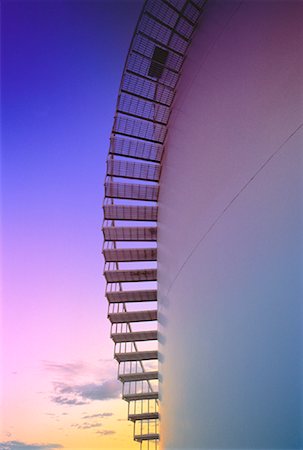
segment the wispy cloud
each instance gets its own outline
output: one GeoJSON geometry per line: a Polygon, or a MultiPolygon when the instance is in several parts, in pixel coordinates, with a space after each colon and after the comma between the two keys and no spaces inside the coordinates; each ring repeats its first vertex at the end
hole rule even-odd
{"type": "Polygon", "coordinates": [[[54,383],[55,394],[50,398],[53,402],[66,405],[82,405],[92,401],[99,400],[104,400],[118,398],[120,393],[120,385],[118,381],[114,380],[109,380],[104,382],[96,383],[77,384],[73,385],[65,383],[54,383]]]}
{"type": "Polygon", "coordinates": [[[112,435],[116,433],[115,431],[111,430],[104,430],[100,431],[96,431],[96,435],[97,434],[105,436],[108,435],[112,435]]]}
{"type": "Polygon", "coordinates": [[[99,413],[97,414],[89,415],[85,415],[81,418],[85,419],[102,418],[109,417],[113,416],[113,413],[99,413]]]}
{"type": "Polygon", "coordinates": [[[55,444],[51,443],[47,444],[28,444],[23,442],[12,440],[14,441],[0,442],[0,450],[53,450],[61,448],[63,448],[63,446],[59,444],[55,444]]]}
{"type": "Polygon", "coordinates": [[[72,424],[71,426],[76,428],[79,429],[84,429],[97,428],[102,426],[102,423],[98,422],[99,423],[92,423],[86,422],[82,424],[72,424]]]}
{"type": "Polygon", "coordinates": [[[82,362],[64,363],[65,364],[51,362],[47,361],[43,361],[44,367],[47,371],[53,372],[57,374],[66,375],[70,376],[71,375],[75,375],[75,376],[82,372],[86,370],[86,365],[82,362]]]}
{"type": "Polygon", "coordinates": [[[93,364],[89,362],[79,361],[67,362],[67,363],[48,361],[42,361],[44,370],[53,376],[59,381],[63,381],[71,383],[81,382],[86,379],[93,377],[94,378],[106,380],[114,377],[116,373],[116,365],[114,360],[109,360],[106,359],[102,360],[96,364],[93,364]]]}
{"type": "Polygon", "coordinates": [[[88,403],[88,401],[83,401],[76,398],[70,398],[65,396],[59,395],[55,395],[51,397],[51,399],[52,401],[58,404],[65,405],[72,405],[74,406],[79,405],[83,405],[88,403]]]}

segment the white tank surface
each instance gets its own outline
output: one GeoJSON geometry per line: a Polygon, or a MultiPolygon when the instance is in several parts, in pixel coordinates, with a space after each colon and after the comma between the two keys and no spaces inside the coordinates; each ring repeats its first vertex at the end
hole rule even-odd
{"type": "Polygon", "coordinates": [[[303,449],[302,377],[303,231],[303,1],[220,1],[212,0],[207,3],[184,65],[171,116],[162,171],[159,202],[158,269],[160,322],[161,382],[161,446],[162,450],[181,449],[303,449]]]}

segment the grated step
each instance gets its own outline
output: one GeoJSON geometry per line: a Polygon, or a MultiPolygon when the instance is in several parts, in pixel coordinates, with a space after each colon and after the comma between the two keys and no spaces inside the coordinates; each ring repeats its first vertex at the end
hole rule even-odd
{"type": "Polygon", "coordinates": [[[157,340],[158,334],[156,330],[150,330],[148,331],[131,332],[121,333],[113,333],[112,332],[111,337],[115,343],[128,342],[148,341],[153,340],[157,340]]]}
{"type": "Polygon", "coordinates": [[[153,360],[158,358],[158,351],[137,351],[137,352],[117,353],[115,353],[115,358],[119,363],[121,362],[140,361],[149,360],[153,360]]]}

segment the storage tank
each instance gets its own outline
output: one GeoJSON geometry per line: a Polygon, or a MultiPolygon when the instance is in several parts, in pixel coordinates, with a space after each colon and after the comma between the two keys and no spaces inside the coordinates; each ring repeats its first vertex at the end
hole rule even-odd
{"type": "Polygon", "coordinates": [[[161,449],[166,450],[183,449],[298,449],[303,447],[302,391],[302,340],[303,266],[302,262],[303,170],[303,3],[299,1],[211,1],[207,2],[183,67],[168,127],[160,185],[158,223],[158,288],[160,340],[160,387],[161,449]]]}
{"type": "Polygon", "coordinates": [[[303,206],[303,1],[201,0],[147,0],[140,15],[124,68],[111,137],[106,173],[103,223],[106,293],[115,357],[119,364],[118,377],[122,383],[122,398],[128,402],[128,419],[134,423],[134,437],[142,450],[173,449],[303,449],[302,343],[303,261],[302,228],[303,206]]]}

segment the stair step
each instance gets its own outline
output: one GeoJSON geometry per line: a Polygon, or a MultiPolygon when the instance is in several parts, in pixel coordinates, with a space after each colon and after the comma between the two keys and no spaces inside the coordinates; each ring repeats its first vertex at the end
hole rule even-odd
{"type": "Polygon", "coordinates": [[[151,433],[149,434],[135,435],[134,438],[135,441],[140,442],[150,440],[159,440],[159,433],[151,433]]]}
{"type": "Polygon", "coordinates": [[[159,413],[157,412],[152,412],[150,413],[133,414],[129,414],[128,416],[128,420],[135,422],[137,420],[151,420],[155,419],[155,420],[159,418],[159,413]]]}
{"type": "Polygon", "coordinates": [[[105,185],[105,197],[111,198],[130,199],[134,200],[153,201],[157,201],[158,197],[159,187],[158,185],[140,184],[128,183],[106,182],[105,185]]]}
{"type": "Polygon", "coordinates": [[[143,180],[152,181],[159,181],[161,165],[160,164],[156,164],[144,162],[139,162],[127,161],[119,159],[107,159],[107,175],[117,177],[123,178],[143,180]]]}
{"type": "Polygon", "coordinates": [[[106,280],[111,283],[120,282],[125,282],[148,281],[157,281],[157,269],[140,269],[138,270],[105,270],[104,273],[106,280]]]}
{"type": "Polygon", "coordinates": [[[140,206],[134,205],[136,206],[130,205],[104,205],[103,210],[104,208],[104,218],[107,220],[117,220],[140,221],[150,221],[152,222],[157,221],[157,216],[158,210],[157,206],[140,206]]]}
{"type": "Polygon", "coordinates": [[[159,375],[158,371],[152,371],[148,372],[129,373],[125,374],[119,374],[118,377],[121,382],[143,381],[146,380],[153,380],[158,379],[159,375]]]}
{"type": "Polygon", "coordinates": [[[129,394],[124,394],[123,397],[124,400],[129,401],[145,400],[149,400],[158,399],[158,392],[147,392],[143,393],[129,394]]]}
{"type": "Polygon", "coordinates": [[[107,241],[147,241],[149,242],[157,240],[157,227],[153,226],[154,227],[119,227],[113,226],[111,227],[103,227],[104,240],[107,241]]]}
{"type": "Polygon", "coordinates": [[[140,117],[132,117],[129,115],[119,114],[119,110],[115,118],[114,125],[112,131],[114,135],[123,136],[133,139],[133,138],[143,140],[152,143],[159,144],[163,144],[164,142],[167,130],[166,125],[158,123],[152,121],[148,121],[141,116],[140,117]],[[142,123],[144,120],[144,125],[142,123]]]}
{"type": "MultiPolygon", "coordinates": [[[[111,141],[109,153],[122,156],[127,156],[131,158],[140,159],[155,162],[161,162],[161,159],[163,151],[163,146],[141,141],[129,139],[121,138],[117,137],[111,138],[111,141]]],[[[137,79],[136,75],[127,74],[128,77],[135,77],[136,81],[137,79]]]]}
{"type": "Polygon", "coordinates": [[[138,351],[136,352],[116,353],[115,354],[115,358],[119,363],[121,362],[138,361],[149,360],[153,360],[158,358],[158,351],[138,351]]]}
{"type": "Polygon", "coordinates": [[[106,294],[107,300],[108,298],[109,303],[121,303],[136,302],[157,301],[157,290],[138,290],[136,291],[117,291],[107,292],[106,294]]]}
{"type": "Polygon", "coordinates": [[[157,330],[149,330],[147,331],[130,332],[120,333],[113,333],[112,332],[111,337],[115,343],[128,342],[148,341],[153,340],[157,340],[158,335],[157,330]]]}
{"type": "Polygon", "coordinates": [[[112,324],[113,323],[122,323],[137,322],[141,322],[157,320],[157,310],[146,310],[142,311],[131,311],[115,313],[110,313],[108,316],[112,324]]]}
{"type": "Polygon", "coordinates": [[[103,254],[106,262],[121,262],[142,261],[157,261],[157,248],[124,248],[122,249],[104,249],[103,254]]]}

